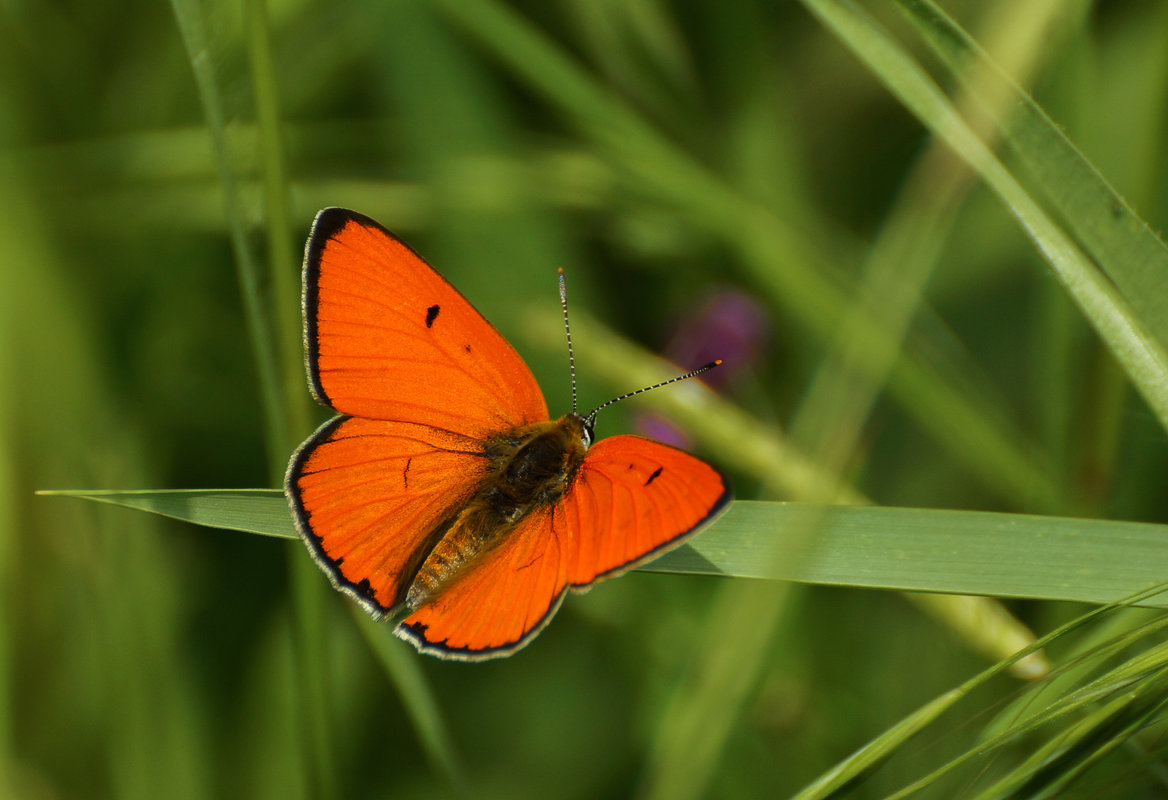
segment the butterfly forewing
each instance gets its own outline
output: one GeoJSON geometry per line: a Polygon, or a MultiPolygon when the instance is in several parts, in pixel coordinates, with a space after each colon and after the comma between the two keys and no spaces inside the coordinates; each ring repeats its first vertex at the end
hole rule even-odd
{"type": "Polygon", "coordinates": [[[304,277],[305,338],[310,379],[317,398],[337,411],[354,416],[426,424],[480,438],[548,417],[545,402],[533,375],[513,348],[460,293],[407,246],[371,219],[347,210],[331,208],[318,213],[306,250],[304,277]]]}
{"type": "Polygon", "coordinates": [[[488,437],[547,417],[546,405],[531,372],[509,343],[441,276],[399,240],[371,219],[347,210],[331,208],[318,213],[306,247],[304,270],[304,318],[307,366],[313,392],[322,403],[345,414],[324,425],[294,454],[285,485],[302,537],[335,584],[355,597],[374,614],[385,614],[401,600],[417,566],[453,512],[473,496],[483,478],[483,443],[488,437]]]}

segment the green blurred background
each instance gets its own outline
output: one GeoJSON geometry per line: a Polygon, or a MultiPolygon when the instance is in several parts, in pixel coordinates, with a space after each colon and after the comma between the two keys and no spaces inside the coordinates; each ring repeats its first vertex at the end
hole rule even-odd
{"type": "MultiPolygon", "coordinates": [[[[758,1],[568,0],[558,3],[267,0],[270,77],[256,71],[256,28],[232,2],[14,2],[0,5],[0,651],[0,791],[12,797],[435,797],[461,791],[432,755],[345,607],[319,577],[321,626],[305,628],[293,600],[299,543],[203,529],[32,492],[42,488],[273,487],[289,448],[272,441],[236,261],[242,251],[263,265],[256,297],[284,316],[300,311],[273,287],[298,278],[300,245],[318,208],[341,204],[374,217],[412,243],[518,345],[559,414],[570,400],[563,349],[529,309],[556,309],[555,269],[566,268],[574,307],[654,352],[668,352],[718,292],[736,289],[762,321],[726,358],[743,358],[720,390],[768,426],[787,424],[800,409],[824,356],[827,334],[801,318],[799,289],[826,277],[850,297],[870,246],[910,188],[926,214],[930,177],[956,173],[920,126],[801,5],[758,1]],[[772,249],[727,211],[738,203],[784,231],[788,264],[767,265],[772,249]],[[274,196],[264,194],[264,160],[274,158],[288,223],[264,239],[274,196]],[[221,117],[217,152],[195,70],[204,70],[221,117]],[[256,129],[257,106],[276,101],[276,139],[256,129]],[[246,235],[232,248],[228,213],[246,235]]],[[[878,503],[1163,520],[1164,437],[1002,205],[974,182],[960,188],[911,335],[1004,430],[1014,432],[1040,478],[1021,486],[963,459],[905,398],[880,397],[858,440],[836,467],[878,503]]],[[[476,666],[416,659],[450,741],[437,751],[459,761],[468,797],[669,795],[655,772],[700,655],[708,653],[726,580],[636,573],[567,602],[553,625],[517,657],[476,666]]],[[[787,796],[917,706],[986,665],[950,632],[892,593],[816,588],[785,594],[779,621],[742,633],[765,652],[721,706],[691,792],[718,797],[787,796]]],[[[1046,3],[1035,19],[1013,19],[1011,3],[946,2],[946,9],[1006,63],[1024,62],[1022,81],[1152,227],[1164,226],[1167,14],[1163,3],[1046,3]],[[1007,34],[1022,28],[1042,33],[1021,45],[1007,34]]],[[[733,473],[739,498],[787,499],[734,461],[735,442],[698,441],[698,450],[733,473]]],[[[588,339],[576,340],[585,407],[629,389],[587,369],[588,339]]],[[[1014,603],[1015,614],[1040,631],[1074,613],[1068,606],[1014,603]]],[[[912,770],[894,762],[855,788],[855,797],[883,796],[912,770]]],[[[959,724],[923,748],[931,760],[968,746],[975,732],[959,724]]],[[[604,415],[600,434],[635,429],[636,408],[604,415]]],[[[905,23],[877,2],[870,10],[897,33],[905,23]]],[[[1009,697],[1014,680],[1001,677],[994,697],[1009,697]]],[[[701,705],[684,722],[701,730],[701,705]]]]}

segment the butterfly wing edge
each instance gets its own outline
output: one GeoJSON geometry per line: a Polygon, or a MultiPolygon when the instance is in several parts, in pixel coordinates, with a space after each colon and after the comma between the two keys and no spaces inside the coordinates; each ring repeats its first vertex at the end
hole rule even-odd
{"type": "Polygon", "coordinates": [[[319,302],[319,285],[321,257],[328,243],[350,222],[376,229],[392,240],[414,252],[411,248],[383,226],[368,216],[340,207],[327,207],[320,210],[315,216],[306,245],[302,267],[302,306],[304,357],[309,386],[315,400],[322,405],[333,409],[332,403],[321,381],[318,369],[319,345],[316,309],[319,302]]]}
{"type": "Polygon", "coordinates": [[[300,538],[305,544],[312,558],[326,575],[334,588],[353,599],[377,621],[383,621],[395,614],[396,608],[387,608],[371,596],[372,592],[367,580],[357,583],[348,580],[342,573],[337,563],[326,554],[322,546],[323,539],[313,531],[309,522],[309,512],[305,509],[297,484],[297,479],[307,458],[318,445],[327,440],[336,428],[352,417],[345,415],[337,415],[321,424],[297,449],[290,460],[285,475],[284,492],[292,510],[295,527],[300,538]]]}
{"type": "Polygon", "coordinates": [[[444,660],[466,662],[478,662],[507,657],[522,649],[544,630],[558,611],[570,587],[565,587],[554,598],[548,609],[536,624],[522,635],[516,642],[493,648],[474,650],[467,648],[452,648],[440,643],[429,642],[405,623],[400,623],[394,627],[394,635],[408,642],[420,653],[434,656],[444,660]]]}

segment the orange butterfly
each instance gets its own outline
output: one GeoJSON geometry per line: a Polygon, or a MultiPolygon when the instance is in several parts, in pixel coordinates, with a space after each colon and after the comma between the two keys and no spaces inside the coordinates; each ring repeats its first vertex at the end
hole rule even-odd
{"type": "Polygon", "coordinates": [[[593,443],[594,413],[549,419],[544,398],[530,370],[508,342],[448,282],[403,243],[370,218],[333,207],[318,213],[305,249],[303,306],[307,370],[315,399],[340,414],[324,424],[292,455],[285,487],[300,535],[334,586],[353,597],[376,618],[401,620],[394,631],[424,652],[447,658],[477,660],[510,654],[528,643],[551,618],[568,589],[579,591],[675,548],[723,509],[732,497],[729,483],[718,471],[687,453],[644,438],[622,434],[593,443]]]}

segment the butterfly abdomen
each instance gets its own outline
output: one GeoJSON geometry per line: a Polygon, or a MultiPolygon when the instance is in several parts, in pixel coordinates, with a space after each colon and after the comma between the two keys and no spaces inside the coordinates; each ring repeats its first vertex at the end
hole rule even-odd
{"type": "Polygon", "coordinates": [[[487,478],[480,489],[457,514],[445,533],[423,561],[407,592],[406,605],[415,609],[444,590],[462,571],[495,546],[525,517],[537,509],[555,502],[563,496],[582,462],[586,449],[582,435],[584,420],[571,413],[559,420],[536,423],[491,440],[484,449],[490,465],[487,478]]]}

